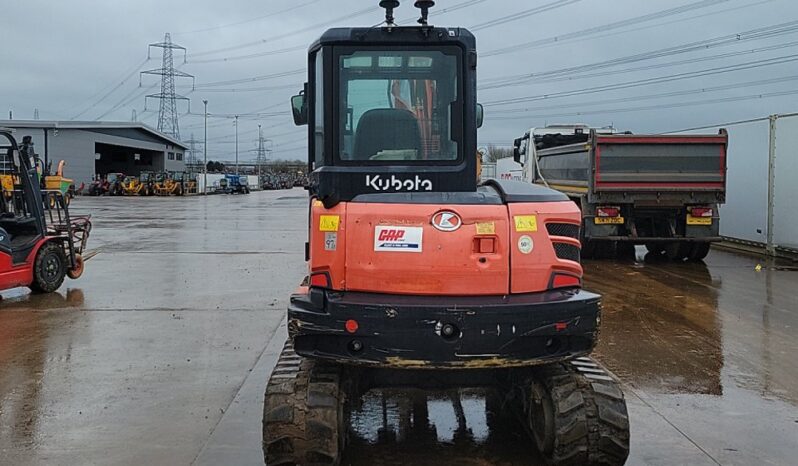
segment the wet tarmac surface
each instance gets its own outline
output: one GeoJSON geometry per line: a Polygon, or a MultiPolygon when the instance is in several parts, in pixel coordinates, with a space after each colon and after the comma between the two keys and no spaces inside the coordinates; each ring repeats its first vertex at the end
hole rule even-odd
{"type": "MultiPolygon", "coordinates": [[[[307,200],[302,190],[191,198],[79,198],[72,210],[95,216],[90,248],[101,252],[89,261],[83,278],[66,282],[57,294],[39,296],[20,289],[4,292],[0,308],[0,464],[261,464],[260,421],[264,386],[286,336],[282,320],[288,295],[302,279],[307,200]]],[[[752,257],[713,249],[705,263],[676,264],[645,259],[586,262],[586,288],[604,294],[602,330],[596,357],[622,379],[630,414],[632,446],[629,464],[794,464],[798,445],[798,363],[798,271],[752,257]]],[[[352,437],[344,464],[452,464],[483,465],[538,464],[537,454],[520,425],[490,391],[466,389],[439,393],[410,390],[373,390],[360,399],[352,413],[352,437]]]]}

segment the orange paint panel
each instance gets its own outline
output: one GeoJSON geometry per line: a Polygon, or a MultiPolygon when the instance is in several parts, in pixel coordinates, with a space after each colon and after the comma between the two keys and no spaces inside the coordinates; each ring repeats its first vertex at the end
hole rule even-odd
{"type": "Polygon", "coordinates": [[[509,227],[506,205],[457,205],[349,203],[346,208],[346,234],[347,238],[346,261],[346,290],[401,294],[464,296],[479,295],[502,295],[508,293],[509,279],[508,243],[509,227]],[[495,253],[480,253],[474,246],[477,235],[477,223],[494,222],[495,234],[486,236],[494,238],[495,253]],[[441,231],[432,225],[432,218],[439,211],[455,212],[463,222],[455,231],[441,231]]]}
{"type": "Polygon", "coordinates": [[[345,289],[345,259],[347,226],[345,220],[347,203],[341,203],[327,210],[321,203],[311,202],[310,241],[310,273],[321,271],[329,272],[332,289],[345,289]],[[337,223],[333,218],[337,216],[337,223]]]}
{"type": "MultiPolygon", "coordinates": [[[[512,268],[511,272],[510,293],[519,293],[538,292],[547,290],[554,271],[563,271],[581,277],[582,269],[578,262],[558,259],[546,227],[546,223],[570,223],[576,225],[581,225],[581,215],[577,205],[570,201],[563,202],[531,203],[512,203],[507,206],[510,218],[535,215],[537,227],[534,231],[517,231],[514,227],[510,233],[510,261],[512,268]]],[[[565,238],[561,241],[578,246],[578,240],[565,238]]]]}

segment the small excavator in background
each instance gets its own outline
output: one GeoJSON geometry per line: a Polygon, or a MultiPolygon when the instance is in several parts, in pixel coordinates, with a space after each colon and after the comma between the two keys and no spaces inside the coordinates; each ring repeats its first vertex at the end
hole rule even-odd
{"type": "Polygon", "coordinates": [[[138,177],[130,176],[126,177],[122,184],[123,192],[124,195],[132,195],[149,196],[154,194],[154,175],[152,172],[142,171],[138,177]]]}
{"type": "Polygon", "coordinates": [[[552,465],[622,465],[629,454],[629,419],[619,380],[589,356],[598,339],[602,298],[581,288],[583,271],[580,261],[581,210],[566,195],[546,187],[518,181],[492,180],[477,184],[477,132],[483,113],[476,99],[476,38],[463,27],[432,27],[427,21],[431,0],[415,1],[422,14],[417,26],[397,26],[392,19],[397,0],[381,0],[387,15],[383,26],[329,29],[308,50],[308,80],[302,92],[290,99],[295,123],[308,126],[309,228],[305,252],[309,275],[290,298],[287,314],[288,339],[266,387],[263,418],[263,447],[266,465],[339,464],[346,443],[350,408],[369,388],[411,387],[442,390],[489,386],[502,393],[503,406],[515,413],[541,455],[552,465]]]}

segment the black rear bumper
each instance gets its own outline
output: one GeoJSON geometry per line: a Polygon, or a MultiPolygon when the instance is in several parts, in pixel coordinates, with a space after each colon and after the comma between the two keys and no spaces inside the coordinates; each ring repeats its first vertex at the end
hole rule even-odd
{"type": "Polygon", "coordinates": [[[600,314],[600,297],[592,292],[570,290],[505,296],[471,297],[410,296],[347,292],[333,292],[313,288],[310,293],[292,296],[288,311],[288,327],[297,353],[307,357],[333,360],[344,363],[399,368],[468,368],[517,367],[541,364],[588,354],[595,345],[600,314]],[[349,320],[357,321],[357,329],[353,331],[354,326],[349,320]]]}

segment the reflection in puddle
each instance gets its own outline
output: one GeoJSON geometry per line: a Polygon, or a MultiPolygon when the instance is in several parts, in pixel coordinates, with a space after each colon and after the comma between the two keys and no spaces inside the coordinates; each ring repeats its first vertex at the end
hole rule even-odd
{"type": "Polygon", "coordinates": [[[438,391],[427,391],[411,389],[376,389],[368,392],[352,406],[350,424],[350,443],[346,450],[343,465],[402,464],[436,465],[453,464],[482,465],[539,464],[540,459],[519,422],[506,410],[501,410],[501,403],[496,393],[489,389],[477,389],[438,391]]]}

